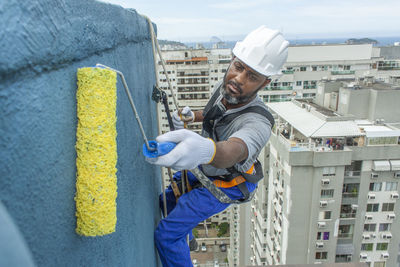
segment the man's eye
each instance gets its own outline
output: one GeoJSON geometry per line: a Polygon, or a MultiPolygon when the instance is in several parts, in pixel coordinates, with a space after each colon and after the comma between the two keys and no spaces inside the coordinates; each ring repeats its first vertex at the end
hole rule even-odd
{"type": "Polygon", "coordinates": [[[259,80],[258,79],[258,77],[254,75],[250,75],[249,79],[250,77],[250,80],[255,81],[259,80]]]}
{"type": "Polygon", "coordinates": [[[236,66],[235,64],[235,66],[237,70],[241,70],[244,68],[242,66],[237,64],[236,66]]]}

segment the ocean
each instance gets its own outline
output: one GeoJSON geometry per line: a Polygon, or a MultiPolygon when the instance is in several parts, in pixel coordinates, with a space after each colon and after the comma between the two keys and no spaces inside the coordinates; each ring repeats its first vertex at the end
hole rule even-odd
{"type": "MultiPolygon", "coordinates": [[[[303,45],[324,44],[342,44],[346,42],[346,40],[350,39],[351,37],[347,38],[318,38],[296,39],[289,39],[290,45],[303,45]]],[[[381,47],[382,46],[392,46],[396,42],[400,42],[400,37],[366,37],[378,41],[378,42],[375,46],[381,47]]],[[[204,48],[208,49],[212,48],[215,42],[184,42],[185,45],[189,47],[195,48],[197,44],[203,44],[204,48]]],[[[237,41],[225,41],[225,46],[222,48],[233,48],[237,41]]]]}

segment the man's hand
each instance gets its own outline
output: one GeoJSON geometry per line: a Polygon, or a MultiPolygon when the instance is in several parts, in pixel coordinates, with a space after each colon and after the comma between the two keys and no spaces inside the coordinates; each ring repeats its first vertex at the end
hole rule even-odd
{"type": "Polygon", "coordinates": [[[191,111],[190,107],[186,106],[185,108],[173,112],[172,117],[173,123],[175,130],[183,129],[184,127],[184,123],[194,122],[195,116],[193,112],[191,111]]]}
{"type": "Polygon", "coordinates": [[[213,140],[201,136],[191,131],[184,129],[172,131],[157,137],[156,142],[173,142],[178,144],[172,151],[165,155],[155,158],[146,158],[147,161],[154,164],[172,168],[176,170],[192,169],[201,164],[207,164],[213,161],[216,150],[216,146],[213,140]]]}

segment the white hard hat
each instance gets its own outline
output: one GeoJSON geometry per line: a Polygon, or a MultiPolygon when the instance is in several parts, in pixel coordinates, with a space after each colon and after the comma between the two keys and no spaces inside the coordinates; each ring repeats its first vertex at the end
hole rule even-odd
{"type": "Polygon", "coordinates": [[[264,76],[278,75],[282,74],[281,69],[287,59],[289,42],[285,39],[280,31],[270,29],[263,25],[248,34],[242,42],[237,42],[232,52],[237,57],[247,65],[264,76]]]}

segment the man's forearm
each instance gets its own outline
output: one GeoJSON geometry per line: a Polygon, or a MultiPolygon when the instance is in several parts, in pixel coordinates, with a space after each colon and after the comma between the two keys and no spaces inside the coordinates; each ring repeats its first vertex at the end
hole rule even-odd
{"type": "Polygon", "coordinates": [[[202,122],[204,118],[203,115],[203,110],[196,110],[198,111],[194,111],[194,115],[195,117],[194,122],[202,122]]]}
{"type": "Polygon", "coordinates": [[[241,139],[237,138],[231,138],[226,141],[221,141],[216,143],[216,153],[213,160],[210,164],[217,168],[227,168],[231,167],[235,164],[244,160],[248,157],[248,150],[246,145],[241,139]]]}

